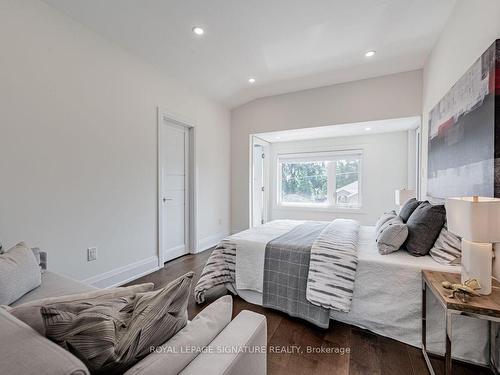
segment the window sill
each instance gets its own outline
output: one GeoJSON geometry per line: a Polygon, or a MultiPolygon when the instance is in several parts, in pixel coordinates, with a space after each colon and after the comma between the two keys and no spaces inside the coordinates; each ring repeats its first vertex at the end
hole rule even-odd
{"type": "Polygon", "coordinates": [[[354,207],[350,208],[348,207],[344,207],[321,205],[316,205],[294,204],[279,204],[274,207],[275,210],[290,210],[309,211],[324,212],[339,213],[343,213],[358,214],[362,215],[366,214],[362,207],[354,207]]]}

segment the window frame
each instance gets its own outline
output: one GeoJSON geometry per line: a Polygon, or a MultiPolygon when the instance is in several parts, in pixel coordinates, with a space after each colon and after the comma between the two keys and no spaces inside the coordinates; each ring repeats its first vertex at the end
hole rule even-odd
{"type": "Polygon", "coordinates": [[[277,208],[281,209],[285,208],[321,210],[332,211],[361,211],[363,207],[362,204],[362,191],[363,149],[352,149],[350,150],[327,151],[313,152],[283,153],[277,154],[276,163],[276,188],[276,202],[277,208]],[[359,160],[358,169],[358,204],[350,206],[336,204],[336,189],[332,189],[336,183],[336,174],[331,171],[333,164],[328,165],[327,178],[328,178],[327,199],[327,203],[308,203],[282,202],[282,168],[281,164],[284,162],[318,162],[325,161],[350,160],[359,160]]]}

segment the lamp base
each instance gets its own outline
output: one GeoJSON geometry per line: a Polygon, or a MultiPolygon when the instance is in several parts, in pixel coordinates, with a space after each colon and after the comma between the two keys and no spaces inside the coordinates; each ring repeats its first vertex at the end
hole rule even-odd
{"type": "Polygon", "coordinates": [[[461,279],[462,283],[469,279],[474,278],[478,280],[481,286],[478,292],[483,295],[487,295],[491,294],[492,288],[492,273],[493,251],[492,243],[482,243],[474,242],[462,239],[461,246],[462,244],[462,258],[461,262],[462,264],[461,279]]]}

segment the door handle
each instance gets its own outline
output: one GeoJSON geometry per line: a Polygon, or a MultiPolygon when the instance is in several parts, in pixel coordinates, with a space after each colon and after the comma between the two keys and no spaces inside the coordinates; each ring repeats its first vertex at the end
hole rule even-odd
{"type": "Polygon", "coordinates": [[[163,198],[163,202],[170,201],[174,200],[171,198],[163,198]]]}

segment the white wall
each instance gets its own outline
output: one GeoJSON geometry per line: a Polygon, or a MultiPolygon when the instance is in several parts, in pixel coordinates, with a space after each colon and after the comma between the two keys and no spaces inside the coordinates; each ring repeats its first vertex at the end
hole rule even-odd
{"type": "Polygon", "coordinates": [[[399,132],[323,139],[292,142],[275,143],[271,145],[270,212],[270,219],[325,220],[332,220],[337,217],[355,219],[366,225],[374,224],[378,217],[387,210],[395,208],[394,191],[399,188],[407,187],[408,176],[415,173],[415,169],[408,170],[408,131],[399,132]],[[277,160],[279,154],[299,152],[313,152],[345,150],[349,149],[363,150],[361,177],[361,187],[362,207],[358,209],[322,209],[277,207],[277,160]]]}
{"type": "Polygon", "coordinates": [[[77,279],[92,278],[117,268],[136,264],[147,265],[157,255],[157,135],[156,106],[160,106],[182,117],[194,120],[197,125],[197,167],[199,191],[198,240],[205,245],[229,233],[230,220],[229,195],[229,148],[230,116],[228,110],[202,97],[123,50],[37,0],[3,0],[0,4],[0,236],[5,244],[23,240],[49,251],[49,268],[77,279]],[[86,248],[90,246],[98,246],[98,261],[86,263],[86,248]]]}
{"type": "Polygon", "coordinates": [[[458,80],[500,35],[500,0],[458,0],[457,4],[444,29],[438,41],[432,51],[424,67],[423,82],[423,101],[422,154],[422,194],[426,194],[427,166],[428,116],[430,111],[458,80]]]}
{"type": "Polygon", "coordinates": [[[249,136],[255,133],[356,122],[415,116],[419,116],[422,108],[421,95],[422,71],[413,71],[381,77],[308,90],[256,100],[232,110],[231,137],[231,229],[235,232],[248,228],[249,215],[248,211],[249,149],[249,136]]]}

